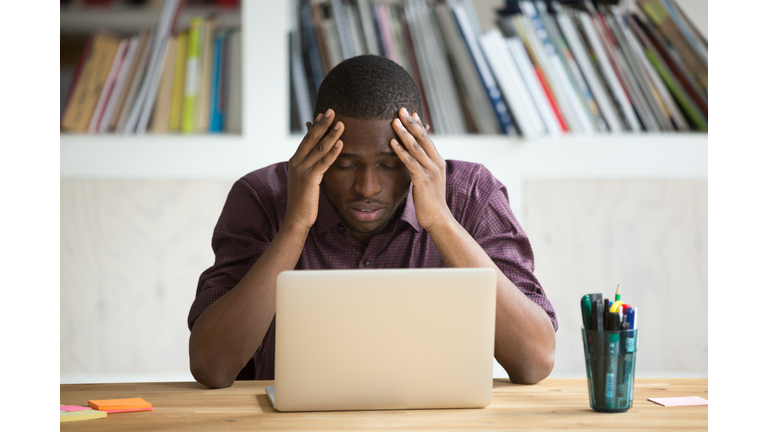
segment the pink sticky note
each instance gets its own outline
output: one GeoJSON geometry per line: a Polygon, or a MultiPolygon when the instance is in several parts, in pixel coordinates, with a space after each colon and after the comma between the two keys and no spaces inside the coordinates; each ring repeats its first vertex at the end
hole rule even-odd
{"type": "Polygon", "coordinates": [[[68,412],[87,410],[91,409],[90,407],[86,407],[73,405],[60,405],[60,409],[62,410],[66,410],[68,412]]]}
{"type": "Polygon", "coordinates": [[[648,398],[649,401],[653,402],[666,407],[681,406],[691,406],[708,405],[708,400],[702,398],[698,396],[692,396],[690,397],[676,397],[654,398],[648,398]]]}

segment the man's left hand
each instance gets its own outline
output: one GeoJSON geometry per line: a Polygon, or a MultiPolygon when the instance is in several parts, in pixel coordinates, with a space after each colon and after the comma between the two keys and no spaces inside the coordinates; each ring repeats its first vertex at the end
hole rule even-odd
{"type": "Polygon", "coordinates": [[[398,113],[398,118],[392,121],[392,125],[401,142],[393,138],[390,143],[396,154],[410,172],[413,185],[413,197],[417,219],[420,225],[429,231],[442,224],[449,223],[453,218],[446,201],[446,164],[428,135],[427,131],[416,113],[410,114],[405,108],[401,108],[398,113]]]}

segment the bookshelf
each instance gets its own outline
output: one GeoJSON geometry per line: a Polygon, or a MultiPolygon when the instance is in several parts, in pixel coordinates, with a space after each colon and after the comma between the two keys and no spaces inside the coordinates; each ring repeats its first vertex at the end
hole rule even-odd
{"type": "MultiPolygon", "coordinates": [[[[116,179],[235,180],[249,171],[290,158],[302,135],[289,133],[289,81],[288,34],[291,2],[243,1],[240,12],[243,38],[243,129],[241,135],[150,135],[132,136],[62,134],[60,140],[60,174],[62,179],[116,179]]],[[[522,186],[524,179],[533,177],[628,178],[650,179],[685,178],[707,178],[707,133],[643,133],[587,136],[570,135],[559,138],[542,138],[533,140],[504,136],[433,136],[444,159],[463,159],[483,163],[513,190],[522,186]]],[[[132,19],[107,18],[108,12],[94,12],[91,16],[77,17],[78,11],[62,12],[62,32],[88,28],[96,20],[105,25],[114,19],[136,31],[144,25],[147,12],[135,12],[132,19]]],[[[186,18],[199,11],[186,11],[181,16],[186,18]]],[[[513,202],[513,210],[521,208],[513,202]]]]}

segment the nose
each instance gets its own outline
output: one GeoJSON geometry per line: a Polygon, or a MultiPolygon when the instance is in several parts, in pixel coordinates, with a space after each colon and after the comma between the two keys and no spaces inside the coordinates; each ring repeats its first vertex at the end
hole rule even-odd
{"type": "Polygon", "coordinates": [[[354,188],[355,192],[366,198],[371,197],[379,193],[382,189],[381,183],[380,183],[377,170],[372,166],[367,166],[360,170],[355,179],[354,188]]]}

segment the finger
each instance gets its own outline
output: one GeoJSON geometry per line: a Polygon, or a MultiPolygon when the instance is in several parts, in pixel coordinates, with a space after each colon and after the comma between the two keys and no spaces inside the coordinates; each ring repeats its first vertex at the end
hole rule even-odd
{"type": "Polygon", "coordinates": [[[328,169],[335,161],[341,152],[343,148],[343,143],[341,140],[337,140],[328,153],[327,153],[316,163],[312,169],[315,173],[324,174],[328,169]]]}
{"type": "Polygon", "coordinates": [[[419,163],[425,167],[429,167],[432,165],[428,155],[424,151],[424,150],[417,140],[403,124],[400,119],[395,119],[392,124],[392,125],[402,144],[409,154],[413,156],[419,163]]]}
{"type": "Polygon", "coordinates": [[[390,145],[393,149],[395,153],[400,160],[406,167],[412,176],[421,174],[420,173],[425,169],[408,150],[399,142],[394,138],[390,140],[390,145]]]}
{"type": "Polygon", "coordinates": [[[338,121],[336,123],[326,136],[322,139],[306,157],[303,163],[308,167],[316,164],[330,152],[340,138],[345,128],[344,122],[338,121]]]}
{"type": "Polygon", "coordinates": [[[434,144],[428,134],[429,125],[425,127],[417,113],[412,113],[409,117],[407,111],[404,107],[402,110],[407,117],[403,120],[408,120],[403,124],[412,125],[416,128],[416,131],[411,131],[423,148],[425,152],[429,155],[430,159],[437,160],[440,156],[434,144]]]}
{"type": "Polygon", "coordinates": [[[309,132],[312,126],[312,122],[306,122],[305,125],[307,129],[307,133],[309,132]]]}
{"type": "Polygon", "coordinates": [[[332,124],[335,117],[335,113],[332,109],[328,109],[325,113],[318,114],[313,125],[307,133],[302,141],[299,145],[294,156],[303,161],[307,156],[321,140],[327,132],[332,124]]]}

